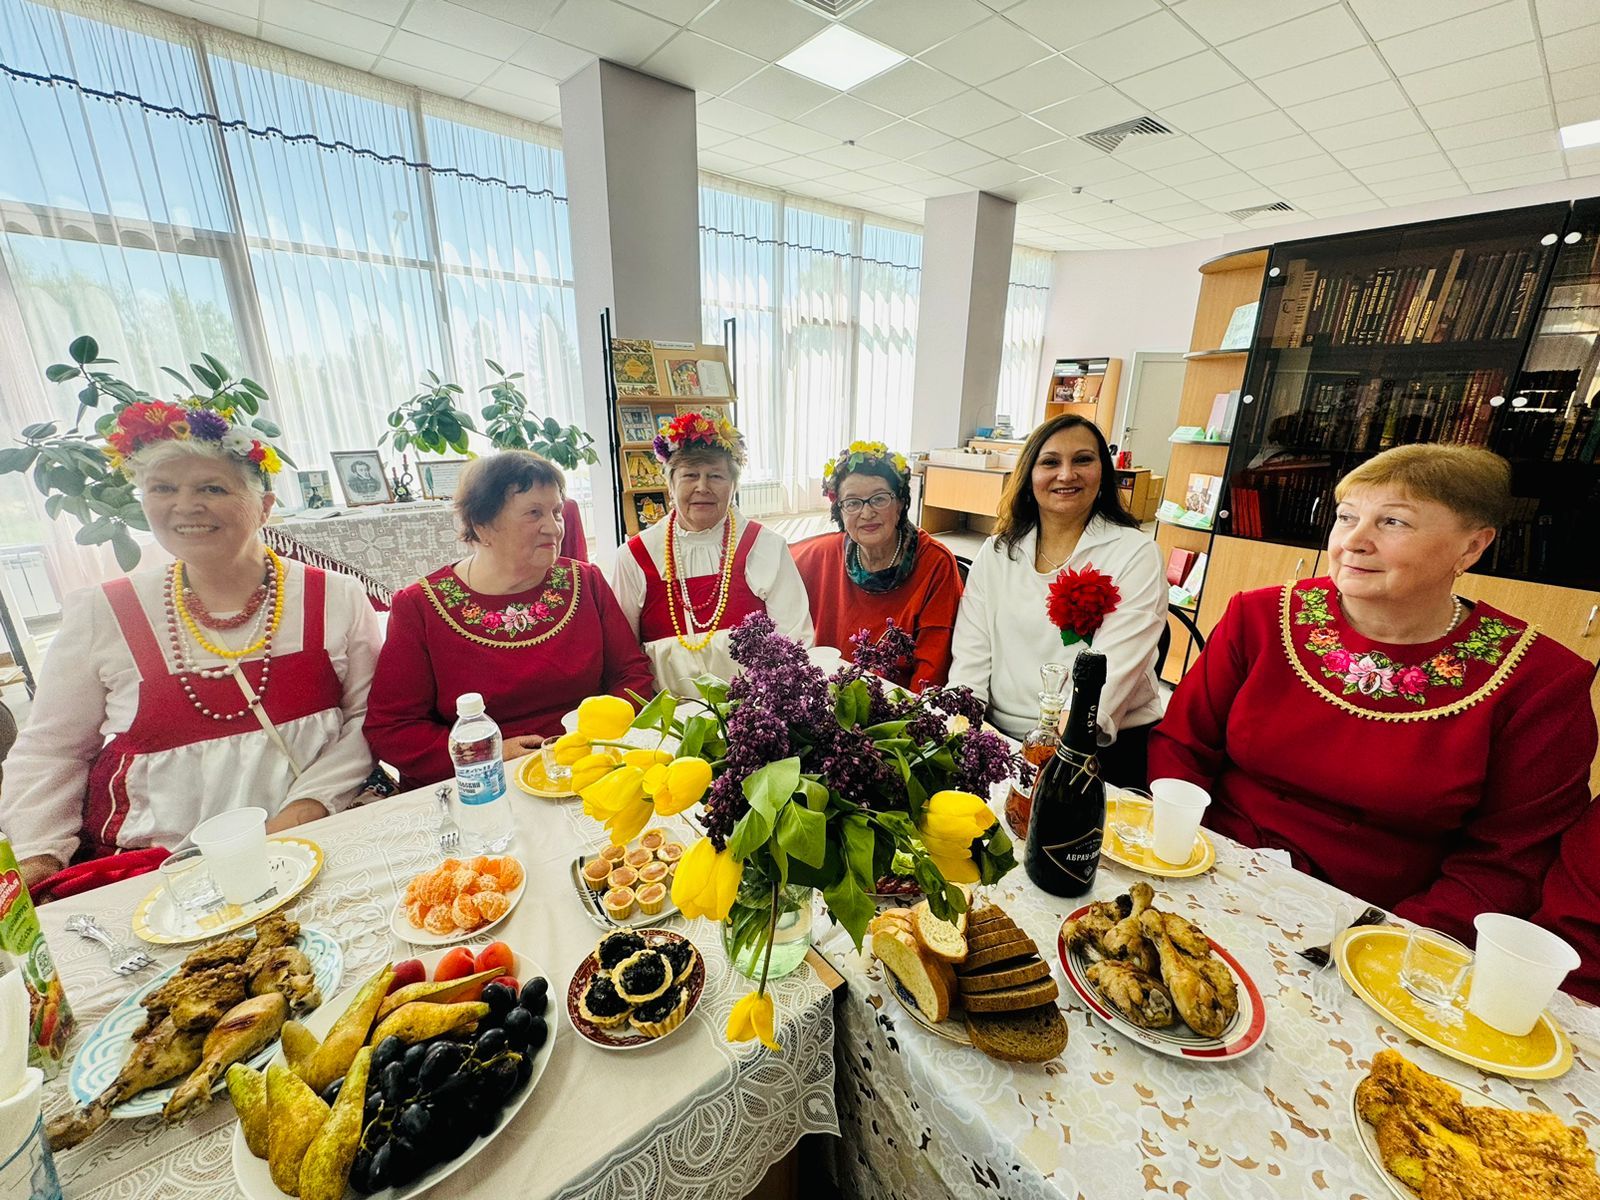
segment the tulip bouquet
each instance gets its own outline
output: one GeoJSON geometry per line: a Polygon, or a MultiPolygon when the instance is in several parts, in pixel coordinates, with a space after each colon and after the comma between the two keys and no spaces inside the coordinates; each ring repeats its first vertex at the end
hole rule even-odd
{"type": "Polygon", "coordinates": [[[907,865],[936,915],[950,920],[967,906],[961,884],[994,883],[1015,865],[1011,843],[984,800],[991,786],[1024,769],[1006,739],[980,728],[984,706],[964,687],[931,688],[912,696],[880,677],[911,651],[909,635],[893,626],[876,642],[858,634],[854,661],[829,676],[811,663],[804,647],[777,633],[769,617],[754,614],[733,633],[731,652],[743,671],[732,684],[708,675],[696,680],[698,699],[680,700],[665,691],[638,708],[617,697],[591,697],[579,707],[577,730],[558,741],[556,755],[570,766],[587,814],[603,823],[616,843],[629,842],[656,815],[673,815],[699,803],[704,835],[681,858],[671,897],[684,915],[726,922],[725,937],[734,961],[759,946],[759,988],[735,1007],[727,1029],[730,1040],[757,1038],[774,1050],[772,1002],[766,987],[782,894],[795,887],[821,890],[830,915],[849,931],[858,949],[875,909],[871,894],[895,861],[907,865]],[[676,751],[628,749],[620,740],[628,729],[653,731],[676,751]]]}

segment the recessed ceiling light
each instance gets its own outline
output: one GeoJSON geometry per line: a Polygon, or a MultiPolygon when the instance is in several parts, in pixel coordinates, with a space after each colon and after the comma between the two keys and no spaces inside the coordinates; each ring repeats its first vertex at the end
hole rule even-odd
{"type": "Polygon", "coordinates": [[[1569,149],[1600,143],[1600,119],[1560,127],[1560,136],[1564,148],[1569,149]]]}
{"type": "Polygon", "coordinates": [[[868,38],[843,25],[831,25],[778,60],[777,65],[804,77],[842,91],[848,91],[869,79],[907,60],[907,56],[868,38]]]}

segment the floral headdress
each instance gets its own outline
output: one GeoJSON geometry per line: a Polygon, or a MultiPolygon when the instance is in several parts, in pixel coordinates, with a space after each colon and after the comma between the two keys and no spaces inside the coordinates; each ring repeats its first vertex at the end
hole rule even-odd
{"type": "Polygon", "coordinates": [[[279,453],[248,426],[236,424],[216,409],[153,400],[128,404],[117,412],[114,427],[105,434],[107,457],[113,467],[132,478],[131,460],[143,450],[160,443],[174,441],[191,441],[253,468],[265,481],[280,471],[283,464],[279,453]]]}
{"type": "Polygon", "coordinates": [[[834,457],[825,462],[822,469],[823,492],[830,503],[836,502],[838,489],[842,476],[869,463],[881,462],[891,466],[896,473],[900,475],[905,486],[909,487],[910,469],[905,456],[893,451],[883,442],[858,441],[853,442],[834,457]]]}
{"type": "Polygon", "coordinates": [[[653,447],[655,455],[661,463],[666,464],[674,454],[689,448],[702,448],[720,450],[729,454],[736,466],[743,467],[747,458],[744,438],[729,420],[710,413],[690,412],[678,415],[655,437],[653,447]]]}

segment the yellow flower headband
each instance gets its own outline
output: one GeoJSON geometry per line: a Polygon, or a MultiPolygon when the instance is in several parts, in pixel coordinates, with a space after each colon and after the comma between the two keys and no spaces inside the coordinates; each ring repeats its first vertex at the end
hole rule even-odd
{"type": "Polygon", "coordinates": [[[869,463],[882,462],[892,467],[909,486],[909,463],[904,456],[891,450],[885,443],[857,440],[825,462],[822,468],[823,492],[830,503],[837,501],[838,488],[844,475],[869,463]]]}

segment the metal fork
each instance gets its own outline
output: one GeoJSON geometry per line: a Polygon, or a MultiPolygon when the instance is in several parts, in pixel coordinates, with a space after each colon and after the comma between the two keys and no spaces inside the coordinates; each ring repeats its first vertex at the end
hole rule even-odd
{"type": "Polygon", "coordinates": [[[90,915],[76,914],[69,918],[65,926],[67,930],[99,943],[106,948],[111,968],[120,975],[134,974],[152,965],[154,961],[152,957],[141,949],[131,944],[117,941],[96,923],[90,915]]]}
{"type": "MultiPolygon", "coordinates": [[[[1333,943],[1338,941],[1339,934],[1337,932],[1328,946],[1306,948],[1299,951],[1299,955],[1319,968],[1326,967],[1331,962],[1331,951],[1333,943]]],[[[1369,905],[1346,929],[1383,924],[1388,920],[1388,913],[1369,905]]]]}
{"type": "Polygon", "coordinates": [[[452,813],[450,803],[451,793],[448,784],[435,789],[439,808],[439,823],[437,829],[437,841],[442,854],[448,856],[457,850],[460,844],[460,831],[452,813]]]}

